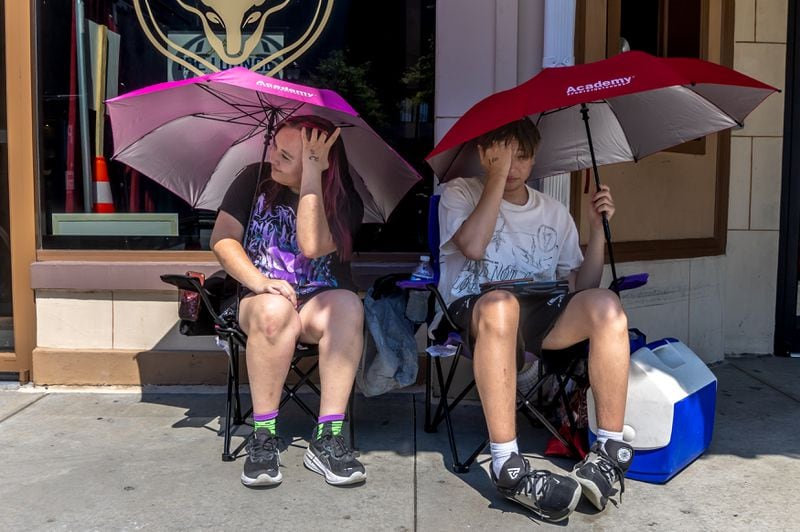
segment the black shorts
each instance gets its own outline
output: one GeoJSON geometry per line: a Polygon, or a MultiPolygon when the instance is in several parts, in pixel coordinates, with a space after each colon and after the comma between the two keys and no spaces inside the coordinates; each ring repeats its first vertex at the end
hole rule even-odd
{"type": "MultiPolygon", "coordinates": [[[[520,306],[520,313],[517,340],[517,369],[521,368],[524,363],[526,350],[537,355],[541,354],[543,340],[552,329],[561,314],[571,299],[578,291],[565,294],[517,294],[509,292],[518,299],[520,306]]],[[[459,298],[449,305],[448,310],[454,322],[465,334],[464,340],[471,352],[474,348],[474,335],[470,332],[472,312],[477,301],[483,294],[475,294],[459,298]]]]}

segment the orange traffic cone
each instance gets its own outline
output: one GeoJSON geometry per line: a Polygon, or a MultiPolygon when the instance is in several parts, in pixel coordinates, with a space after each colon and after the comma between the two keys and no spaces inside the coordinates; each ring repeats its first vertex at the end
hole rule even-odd
{"type": "Polygon", "coordinates": [[[107,165],[103,156],[97,156],[94,161],[94,200],[93,211],[96,213],[114,213],[115,211],[110,183],[108,173],[107,165]]]}

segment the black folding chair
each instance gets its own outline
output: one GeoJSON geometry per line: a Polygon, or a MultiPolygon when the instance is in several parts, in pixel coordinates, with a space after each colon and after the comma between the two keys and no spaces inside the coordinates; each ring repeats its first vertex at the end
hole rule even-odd
{"type": "MultiPolygon", "coordinates": [[[[246,438],[232,453],[230,449],[233,428],[246,424],[252,426],[246,419],[252,415],[252,407],[243,413],[240,389],[240,351],[246,347],[247,337],[234,317],[220,313],[226,287],[224,272],[219,272],[202,284],[199,279],[189,275],[167,274],[161,276],[162,281],[175,286],[180,290],[198,294],[201,309],[196,321],[181,319],[180,332],[186,336],[215,335],[221,340],[228,358],[226,409],[222,461],[233,461],[246,443],[246,438]]],[[[318,367],[318,360],[314,360],[310,367],[305,368],[304,359],[318,356],[318,346],[298,343],[290,365],[290,371],[298,377],[298,382],[283,384],[284,392],[278,407],[282,408],[290,399],[296,404],[312,419],[316,422],[318,417],[298,393],[303,386],[307,387],[319,397],[321,393],[320,389],[311,379],[318,367]]],[[[349,427],[350,444],[355,450],[355,431],[353,413],[354,392],[352,392],[348,404],[346,415],[349,427]]]]}
{"type": "MultiPolygon", "coordinates": [[[[441,355],[431,355],[430,348],[426,356],[425,421],[425,432],[436,432],[443,420],[446,425],[452,458],[452,469],[458,473],[466,473],[477,457],[489,443],[488,437],[471,452],[465,460],[460,460],[451,411],[474,389],[476,383],[473,377],[457,395],[453,389],[458,366],[461,360],[473,358],[461,336],[465,333],[456,326],[437,287],[439,276],[439,229],[438,212],[439,196],[435,195],[430,198],[428,218],[428,241],[436,278],[430,283],[407,281],[398,284],[405,289],[428,291],[433,297],[430,303],[427,321],[429,326],[437,308],[443,312],[442,321],[438,324],[432,340],[429,333],[428,347],[453,358],[447,374],[442,368],[441,355]],[[434,411],[433,386],[434,372],[439,390],[439,397],[434,411]]],[[[588,340],[565,349],[554,351],[543,350],[539,358],[538,377],[525,393],[517,389],[516,409],[534,424],[541,424],[575,456],[580,456],[572,441],[578,429],[568,398],[567,385],[570,380],[577,380],[580,363],[588,358],[588,340]],[[560,405],[566,411],[571,438],[565,438],[550,420],[560,405]],[[542,393],[543,387],[551,380],[555,381],[555,393],[549,398],[542,393]]],[[[617,291],[640,286],[646,282],[647,274],[639,274],[628,278],[621,277],[611,288],[617,291]]],[[[637,329],[630,329],[637,343],[643,342],[643,337],[637,329]]]]}

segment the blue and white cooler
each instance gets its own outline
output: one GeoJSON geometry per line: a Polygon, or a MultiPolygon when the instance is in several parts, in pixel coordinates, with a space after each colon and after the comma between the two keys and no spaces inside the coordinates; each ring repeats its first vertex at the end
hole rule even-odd
{"type": "MultiPolygon", "coordinates": [[[[627,402],[623,433],[625,441],[635,449],[635,457],[625,477],[653,483],[665,483],[703,453],[710,445],[714,423],[717,381],[715,376],[695,353],[680,341],[673,338],[666,338],[648,344],[633,353],[631,359],[627,402]]],[[[597,426],[593,394],[590,387],[587,397],[590,445],[596,438],[597,426]]]]}

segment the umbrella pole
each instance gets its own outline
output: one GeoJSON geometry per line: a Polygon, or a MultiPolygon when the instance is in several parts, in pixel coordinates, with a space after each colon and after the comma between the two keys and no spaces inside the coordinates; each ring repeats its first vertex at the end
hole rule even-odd
{"type": "MultiPolygon", "coordinates": [[[[264,137],[264,142],[257,172],[256,186],[251,201],[251,207],[248,220],[244,230],[242,246],[246,253],[250,227],[254,209],[258,195],[264,167],[266,162],[268,147],[273,138],[277,123],[278,113],[278,108],[270,107],[267,111],[267,120],[264,137]]],[[[237,295],[234,309],[235,319],[238,324],[239,316],[239,305],[242,295],[242,284],[237,282],[237,295]]]]}
{"type": "MultiPolygon", "coordinates": [[[[599,191],[601,187],[596,159],[589,124],[588,107],[582,102],[580,111],[585,125],[592,164],[595,179],[596,189],[599,191]]],[[[613,252],[610,228],[606,214],[602,212],[602,219],[603,227],[608,249],[609,261],[613,279],[612,286],[617,285],[617,276],[613,252]]]]}
{"type": "Polygon", "coordinates": [[[246,249],[248,234],[248,229],[252,220],[253,208],[255,205],[262,177],[263,169],[266,163],[267,153],[268,147],[273,138],[277,122],[278,108],[269,108],[267,111],[267,122],[264,137],[264,142],[257,172],[257,178],[256,185],[251,203],[250,218],[245,229],[242,245],[246,249]]]}

